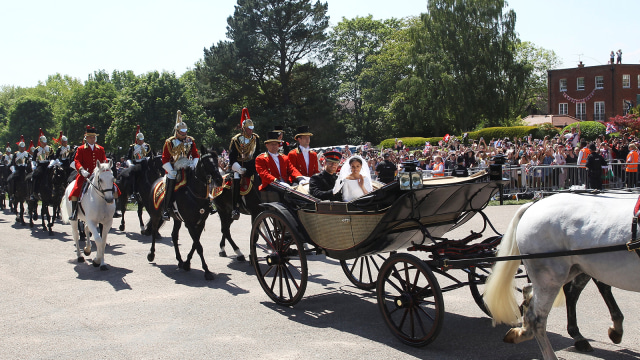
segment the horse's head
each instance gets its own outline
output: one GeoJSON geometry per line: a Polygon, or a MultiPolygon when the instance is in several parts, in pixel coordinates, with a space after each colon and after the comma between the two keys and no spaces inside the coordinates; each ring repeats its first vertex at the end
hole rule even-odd
{"type": "Polygon", "coordinates": [[[223,185],[223,180],[219,170],[218,163],[218,156],[216,152],[209,148],[201,158],[199,162],[199,166],[201,166],[203,171],[206,176],[211,176],[214,186],[218,187],[223,185]]]}
{"type": "Polygon", "coordinates": [[[67,185],[67,173],[65,169],[60,165],[55,165],[57,166],[53,166],[51,173],[51,184],[53,192],[61,191],[64,192],[67,185]]]}
{"type": "Polygon", "coordinates": [[[105,163],[100,163],[98,160],[94,170],[93,175],[92,183],[97,191],[101,193],[107,203],[111,204],[114,200],[114,193],[115,189],[114,184],[114,178],[113,173],[111,170],[112,164],[112,160],[110,159],[105,163]]]}

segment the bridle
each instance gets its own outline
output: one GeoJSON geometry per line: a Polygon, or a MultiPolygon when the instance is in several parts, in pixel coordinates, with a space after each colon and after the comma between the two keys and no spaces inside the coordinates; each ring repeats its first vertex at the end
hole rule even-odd
{"type": "MultiPolygon", "coordinates": [[[[99,196],[103,198],[107,203],[109,203],[113,202],[114,197],[112,195],[112,199],[111,201],[107,201],[105,193],[112,192],[114,194],[115,190],[113,185],[110,189],[103,189],[99,178],[99,174],[92,174],[90,178],[88,179],[87,179],[89,184],[98,192],[99,196]],[[97,175],[98,179],[98,183],[97,187],[93,182],[97,175]]],[[[104,171],[111,171],[109,170],[105,170],[99,169],[99,173],[103,172],[104,171]]]]}

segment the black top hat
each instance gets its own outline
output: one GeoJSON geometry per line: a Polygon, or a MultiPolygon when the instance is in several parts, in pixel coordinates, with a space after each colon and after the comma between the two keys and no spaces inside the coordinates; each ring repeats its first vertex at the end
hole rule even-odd
{"type": "Polygon", "coordinates": [[[307,125],[297,126],[297,133],[294,137],[294,139],[296,139],[300,136],[312,136],[313,134],[309,132],[309,129],[307,125]]]}
{"type": "Polygon", "coordinates": [[[383,158],[387,158],[391,155],[387,152],[386,152],[383,154],[383,158]]]}
{"type": "Polygon", "coordinates": [[[92,125],[87,125],[85,135],[88,136],[95,136],[100,135],[96,133],[96,131],[95,127],[91,126],[92,125]]]}
{"type": "Polygon", "coordinates": [[[278,144],[281,140],[278,139],[280,133],[276,131],[269,131],[268,134],[267,138],[264,142],[265,144],[271,142],[278,142],[278,144]]]}
{"type": "Polygon", "coordinates": [[[326,161],[335,162],[340,162],[341,158],[342,160],[342,155],[340,152],[334,151],[328,151],[324,153],[324,156],[326,161]]]}
{"type": "Polygon", "coordinates": [[[281,125],[275,125],[274,127],[274,131],[279,132],[284,132],[283,126],[281,125]]]}

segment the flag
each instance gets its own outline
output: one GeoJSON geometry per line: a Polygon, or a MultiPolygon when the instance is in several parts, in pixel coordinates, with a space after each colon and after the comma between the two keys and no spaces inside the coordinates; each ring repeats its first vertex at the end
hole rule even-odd
{"type": "Polygon", "coordinates": [[[446,134],[443,139],[444,142],[448,142],[450,137],[450,135],[448,134],[446,134]]]}

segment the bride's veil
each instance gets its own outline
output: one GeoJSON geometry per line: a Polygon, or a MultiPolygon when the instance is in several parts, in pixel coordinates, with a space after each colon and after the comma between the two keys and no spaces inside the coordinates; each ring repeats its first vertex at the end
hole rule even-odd
{"type": "Polygon", "coordinates": [[[363,177],[367,177],[371,180],[371,174],[367,163],[361,156],[357,155],[353,155],[344,162],[338,175],[338,177],[334,186],[333,193],[336,194],[342,189],[344,181],[347,176],[351,175],[350,161],[354,158],[358,158],[362,163],[362,167],[360,173],[363,177]]]}

